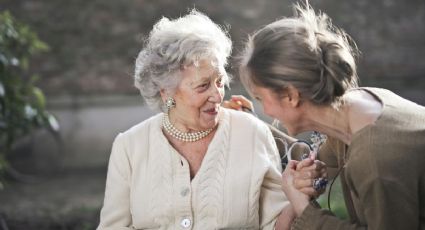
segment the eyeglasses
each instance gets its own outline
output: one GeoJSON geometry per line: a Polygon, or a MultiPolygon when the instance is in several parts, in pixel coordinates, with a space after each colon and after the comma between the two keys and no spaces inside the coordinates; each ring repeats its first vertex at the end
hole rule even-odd
{"type": "Polygon", "coordinates": [[[291,143],[288,143],[286,140],[282,139],[281,140],[284,145],[285,154],[281,157],[282,169],[286,168],[287,163],[291,160],[296,160],[300,161],[305,159],[311,156],[311,154],[318,154],[321,145],[325,142],[327,138],[325,135],[321,134],[318,132],[314,131],[310,136],[311,144],[308,142],[304,140],[298,140],[291,143]]]}
{"type": "MultiPolygon", "coordinates": [[[[285,140],[279,138],[284,145],[285,149],[285,154],[281,157],[282,167],[285,170],[287,163],[291,160],[296,160],[300,161],[305,159],[311,156],[311,154],[318,154],[320,147],[326,140],[326,136],[321,134],[317,132],[313,132],[310,137],[312,144],[304,140],[299,140],[289,143],[285,140]]],[[[344,167],[341,167],[331,181],[328,192],[327,197],[327,205],[329,210],[332,211],[331,206],[331,195],[332,187],[336,179],[339,175],[344,167]]],[[[321,189],[328,185],[328,180],[320,180],[321,178],[317,180],[318,184],[316,185],[313,184],[313,187],[316,186],[321,189]]],[[[343,204],[343,206],[337,202],[336,205],[340,205],[342,209],[342,214],[347,214],[346,208],[343,204]]]]}
{"type": "Polygon", "coordinates": [[[308,158],[313,150],[313,147],[306,141],[302,140],[298,140],[291,143],[289,143],[285,140],[282,140],[284,145],[285,153],[281,158],[282,168],[285,169],[288,162],[292,160],[296,160],[300,161],[305,159],[308,158]]]}

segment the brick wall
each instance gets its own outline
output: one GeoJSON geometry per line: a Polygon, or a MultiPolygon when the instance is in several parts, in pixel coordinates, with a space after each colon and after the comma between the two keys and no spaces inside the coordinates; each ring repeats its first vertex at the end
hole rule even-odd
{"type": "MultiPolygon", "coordinates": [[[[31,25],[51,47],[51,51],[39,57],[33,62],[32,69],[43,77],[39,85],[50,95],[67,94],[73,95],[90,94],[115,94],[120,93],[137,94],[132,85],[133,62],[142,45],[143,37],[147,35],[153,23],[162,16],[173,17],[183,14],[194,6],[207,14],[218,23],[231,25],[230,33],[235,44],[235,55],[240,49],[242,40],[256,28],[283,16],[288,16],[292,14],[291,4],[295,1],[279,0],[214,0],[180,1],[166,0],[147,1],[139,0],[116,1],[112,0],[80,0],[66,1],[46,0],[42,1],[4,0],[0,4],[0,9],[8,9],[21,20],[31,25]]],[[[317,0],[312,2],[316,9],[323,10],[331,16],[335,24],[344,28],[357,42],[362,54],[359,65],[359,69],[362,85],[385,87],[400,93],[404,96],[425,104],[425,2],[421,0],[389,0],[377,1],[359,0],[355,1],[317,0]]]]}

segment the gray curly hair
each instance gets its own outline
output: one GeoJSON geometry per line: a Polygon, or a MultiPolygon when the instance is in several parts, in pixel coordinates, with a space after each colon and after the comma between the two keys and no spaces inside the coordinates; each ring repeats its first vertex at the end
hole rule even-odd
{"type": "MultiPolygon", "coordinates": [[[[182,67],[194,64],[197,65],[198,61],[204,59],[212,60],[218,67],[227,65],[227,60],[231,52],[232,43],[226,30],[213,22],[205,15],[193,9],[189,14],[174,20],[164,17],[155,24],[148,38],[145,43],[145,47],[141,50],[136,60],[135,67],[135,85],[139,90],[148,105],[151,109],[164,111],[164,108],[160,93],[161,90],[165,90],[169,94],[173,94],[181,79],[180,71],[182,67]]],[[[229,80],[226,74],[223,81],[226,85],[229,80]]]]}

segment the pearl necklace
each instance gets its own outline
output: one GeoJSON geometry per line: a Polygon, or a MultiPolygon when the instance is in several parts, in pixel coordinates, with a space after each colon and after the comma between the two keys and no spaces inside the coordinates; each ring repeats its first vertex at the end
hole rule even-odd
{"type": "Polygon", "coordinates": [[[173,137],[181,141],[186,142],[194,142],[199,140],[207,136],[214,129],[212,128],[206,130],[191,133],[187,132],[182,132],[179,130],[170,122],[169,117],[167,113],[164,113],[163,119],[163,123],[162,125],[165,131],[173,137]]]}

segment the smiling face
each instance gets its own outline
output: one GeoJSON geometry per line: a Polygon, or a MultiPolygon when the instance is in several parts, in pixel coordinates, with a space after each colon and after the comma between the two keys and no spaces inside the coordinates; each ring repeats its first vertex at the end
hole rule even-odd
{"type": "Polygon", "coordinates": [[[184,132],[205,130],[216,126],[219,120],[219,114],[220,106],[223,100],[224,94],[224,84],[223,80],[228,78],[223,66],[214,66],[210,60],[200,60],[197,65],[190,65],[181,70],[182,78],[177,88],[173,97],[176,102],[176,107],[171,109],[169,112],[171,122],[179,129],[184,132]]]}
{"type": "Polygon", "coordinates": [[[265,114],[273,118],[278,119],[287,130],[290,135],[294,135],[298,134],[301,130],[301,124],[302,114],[298,95],[298,91],[293,91],[296,89],[290,88],[284,95],[279,95],[270,89],[263,87],[257,86],[253,86],[251,89],[253,96],[262,104],[263,108],[265,114]]]}

